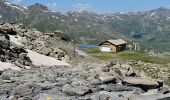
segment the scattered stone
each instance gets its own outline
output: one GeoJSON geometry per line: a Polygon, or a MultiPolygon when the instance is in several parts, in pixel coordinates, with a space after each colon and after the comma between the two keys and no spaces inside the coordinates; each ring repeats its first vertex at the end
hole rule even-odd
{"type": "Polygon", "coordinates": [[[29,95],[33,92],[33,88],[25,87],[19,87],[15,89],[14,88],[13,94],[15,95],[19,95],[24,96],[29,95]]]}
{"type": "Polygon", "coordinates": [[[99,78],[101,82],[106,84],[109,83],[116,83],[116,80],[115,76],[111,75],[101,75],[99,78]]]}
{"type": "Polygon", "coordinates": [[[41,52],[41,53],[45,55],[49,55],[51,51],[51,49],[49,48],[43,48],[41,52]]]}
{"type": "Polygon", "coordinates": [[[123,92],[113,92],[101,91],[97,93],[95,93],[95,95],[90,98],[93,100],[128,100],[128,98],[134,93],[132,91],[128,91],[127,93],[127,91],[123,92]]]}
{"type": "Polygon", "coordinates": [[[61,95],[59,94],[55,95],[57,94],[49,94],[45,93],[41,93],[39,94],[34,98],[37,100],[56,100],[54,99],[61,100],[76,100],[76,98],[74,97],[70,97],[69,95],[69,97],[62,94],[61,95]]]}
{"type": "Polygon", "coordinates": [[[82,96],[88,93],[90,93],[90,89],[88,87],[82,86],[75,86],[77,87],[73,86],[72,86],[68,84],[67,84],[62,87],[62,91],[67,94],[73,96],[82,96]]]}

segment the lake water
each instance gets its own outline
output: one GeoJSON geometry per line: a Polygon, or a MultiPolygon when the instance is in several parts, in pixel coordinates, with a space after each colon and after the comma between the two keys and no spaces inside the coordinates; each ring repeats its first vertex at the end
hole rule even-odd
{"type": "Polygon", "coordinates": [[[94,49],[100,47],[97,45],[91,45],[81,44],[77,44],[77,47],[81,49],[94,49]]]}

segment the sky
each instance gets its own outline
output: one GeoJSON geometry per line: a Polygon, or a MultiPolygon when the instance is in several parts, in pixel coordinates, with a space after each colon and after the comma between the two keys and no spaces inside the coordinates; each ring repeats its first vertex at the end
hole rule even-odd
{"type": "Polygon", "coordinates": [[[27,6],[32,5],[36,3],[39,3],[48,6],[50,10],[55,11],[65,12],[70,11],[79,11],[77,12],[86,11],[91,11],[97,13],[109,13],[122,12],[126,13],[127,12],[141,12],[150,10],[155,9],[161,7],[170,8],[170,0],[7,0],[10,1],[12,3],[14,3],[23,6],[27,6]]]}

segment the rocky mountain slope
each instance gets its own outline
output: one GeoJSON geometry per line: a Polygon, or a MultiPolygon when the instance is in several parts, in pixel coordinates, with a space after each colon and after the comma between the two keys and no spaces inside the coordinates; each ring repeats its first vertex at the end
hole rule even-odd
{"type": "Polygon", "coordinates": [[[78,43],[90,43],[97,44],[102,41],[111,38],[123,38],[127,40],[130,40],[142,43],[143,46],[147,46],[147,48],[163,48],[164,50],[169,49],[170,45],[169,40],[170,15],[169,14],[170,10],[162,7],[151,11],[132,13],[134,12],[128,13],[123,13],[103,14],[99,14],[101,15],[94,13],[85,11],[80,13],[76,12],[69,12],[65,13],[59,12],[53,12],[51,11],[45,6],[37,3],[37,4],[30,6],[26,8],[20,7],[16,5],[10,4],[7,2],[3,3],[1,0],[0,5],[0,14],[2,19],[9,22],[21,22],[28,27],[36,27],[39,31],[46,32],[54,31],[57,29],[62,31],[73,37],[77,40],[78,43]]]}
{"type": "Polygon", "coordinates": [[[72,56],[70,48],[72,48],[72,44],[68,42],[65,34],[58,32],[47,33],[43,33],[34,29],[29,29],[25,28],[22,24],[13,24],[5,23],[1,21],[0,26],[0,99],[3,100],[56,100],[54,99],[65,100],[106,100],[142,100],[146,99],[153,100],[168,100],[170,96],[169,90],[167,86],[165,86],[163,81],[157,79],[153,79],[149,77],[142,71],[133,68],[133,66],[137,66],[138,62],[108,62],[102,61],[89,57],[83,57],[81,56],[72,58],[71,60],[67,58],[72,56]]]}

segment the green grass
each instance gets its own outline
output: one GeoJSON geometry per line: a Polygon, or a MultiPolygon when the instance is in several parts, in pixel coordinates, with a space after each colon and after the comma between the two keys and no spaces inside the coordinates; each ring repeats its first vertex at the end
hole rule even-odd
{"type": "Polygon", "coordinates": [[[99,49],[84,49],[83,51],[87,52],[90,55],[96,58],[103,60],[110,60],[117,59],[124,60],[137,61],[141,61],[147,63],[163,64],[167,64],[170,63],[170,57],[165,57],[151,56],[142,51],[124,51],[116,53],[110,53],[104,52],[100,52],[99,49]]]}
{"type": "Polygon", "coordinates": [[[114,57],[113,53],[101,52],[100,53],[99,49],[84,49],[82,50],[88,53],[88,54],[98,59],[104,60],[108,60],[113,58],[114,57]]]}
{"type": "Polygon", "coordinates": [[[127,60],[141,61],[147,63],[163,64],[168,64],[170,61],[170,57],[165,57],[151,56],[142,51],[124,51],[122,52],[116,53],[115,56],[116,57],[120,59],[127,60]]]}

